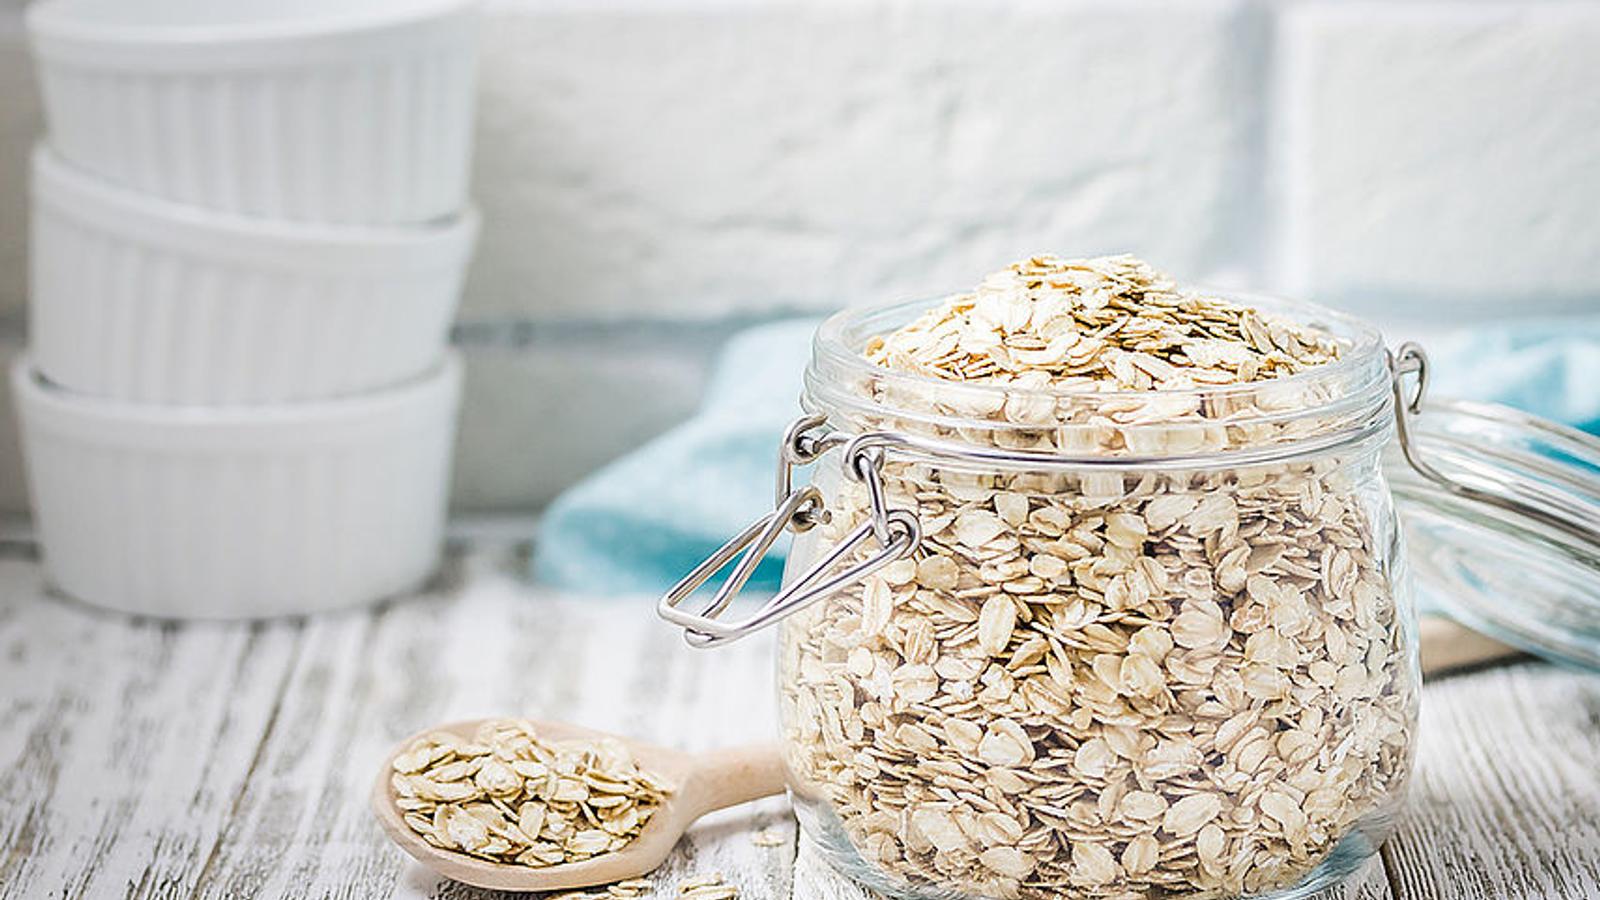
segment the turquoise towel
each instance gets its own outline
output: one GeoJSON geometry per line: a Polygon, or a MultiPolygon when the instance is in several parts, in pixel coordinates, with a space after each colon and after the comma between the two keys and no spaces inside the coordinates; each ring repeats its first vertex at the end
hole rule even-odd
{"type": "Polygon", "coordinates": [[[1463,330],[1427,340],[1424,345],[1430,357],[1433,383],[1429,390],[1439,396],[1501,403],[1600,435],[1600,317],[1522,320],[1463,330]]]}
{"type": "MultiPolygon", "coordinates": [[[[798,413],[803,374],[818,319],[781,321],[753,328],[732,337],[720,355],[700,411],[693,418],[602,469],[556,498],[544,517],[533,561],[534,576],[543,583],[589,591],[660,593],[772,506],[777,447],[784,428],[798,413]]],[[[786,541],[779,543],[749,581],[750,590],[775,590],[780,580],[786,541]]]]}
{"type": "MultiPolygon", "coordinates": [[[[777,445],[784,427],[797,413],[802,377],[816,320],[785,321],[752,329],[731,339],[720,358],[702,409],[695,417],[589,477],[558,498],[546,514],[533,561],[534,575],[544,583],[593,592],[660,593],[771,506],[777,445]]],[[[1427,339],[1437,395],[1501,402],[1600,434],[1600,322],[1599,318],[1497,323],[1484,329],[1427,339]]],[[[780,579],[785,542],[779,543],[750,580],[751,590],[775,590],[780,579]]]]}

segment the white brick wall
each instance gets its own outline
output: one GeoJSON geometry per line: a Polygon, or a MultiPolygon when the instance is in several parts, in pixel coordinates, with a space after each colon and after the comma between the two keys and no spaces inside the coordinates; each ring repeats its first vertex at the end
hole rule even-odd
{"type": "Polygon", "coordinates": [[[1258,75],[1250,56],[1238,52],[1243,25],[1237,4],[1226,2],[876,2],[701,4],[641,0],[590,7],[532,2],[502,4],[486,44],[477,181],[488,224],[468,310],[499,313],[536,304],[542,316],[625,317],[641,307],[703,317],[771,309],[826,309],[849,303],[931,294],[973,281],[1000,261],[1048,247],[1088,253],[1134,247],[1180,271],[1206,274],[1247,245],[1254,173],[1248,170],[1258,75]]]}
{"type": "MultiPolygon", "coordinates": [[[[1290,291],[1392,318],[1441,302],[1451,320],[1492,311],[1600,309],[1600,2],[1132,0],[491,0],[485,48],[475,189],[487,226],[462,312],[470,336],[531,328],[534,341],[468,349],[470,372],[456,497],[475,508],[539,503],[591,463],[624,451],[691,408],[716,340],[737,320],[942,292],[1027,251],[1136,251],[1181,275],[1290,291]],[[619,336],[635,348],[620,365],[647,368],[646,379],[606,361],[619,336]],[[637,320],[676,323],[657,338],[637,320]]],[[[0,0],[0,344],[17,331],[24,295],[25,154],[40,125],[14,0],[0,0]]],[[[15,450],[0,426],[0,510],[19,503],[15,450]]]]}
{"type": "Polygon", "coordinates": [[[1381,313],[1394,304],[1433,299],[1459,316],[1501,310],[1510,302],[1523,312],[1593,308],[1600,295],[1600,5],[1589,3],[1428,3],[1304,4],[1283,15],[1278,50],[1282,61],[1281,102],[1287,194],[1285,281],[1290,290],[1381,313]]]}

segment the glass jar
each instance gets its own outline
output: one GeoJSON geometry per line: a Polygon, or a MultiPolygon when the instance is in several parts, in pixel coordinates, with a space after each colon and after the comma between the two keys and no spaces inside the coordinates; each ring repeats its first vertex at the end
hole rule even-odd
{"type": "MultiPolygon", "coordinates": [[[[781,619],[777,673],[783,748],[802,830],[838,871],[892,898],[1194,897],[1309,894],[1361,866],[1391,831],[1413,761],[1420,682],[1415,617],[1399,520],[1381,460],[1386,446],[1420,408],[1424,360],[1414,348],[1390,357],[1373,328],[1317,307],[1256,297],[1235,299],[1328,331],[1346,344],[1341,360],[1288,377],[1181,392],[1089,392],[943,381],[871,365],[862,349],[925,310],[921,303],[836,315],[818,330],[800,418],[784,438],[776,507],[664,597],[661,615],[687,628],[692,643],[712,646],[781,619]],[[719,619],[761,557],[785,529],[797,532],[782,590],[741,623],[719,619]],[[698,614],[680,608],[697,587],[737,557],[731,576],[698,614]],[[795,488],[792,467],[814,463],[812,483],[795,488]]],[[[1513,497],[1467,498],[1539,519],[1541,510],[1513,497]]],[[[1569,517],[1544,514],[1546,528],[1587,534],[1569,517]]]]}

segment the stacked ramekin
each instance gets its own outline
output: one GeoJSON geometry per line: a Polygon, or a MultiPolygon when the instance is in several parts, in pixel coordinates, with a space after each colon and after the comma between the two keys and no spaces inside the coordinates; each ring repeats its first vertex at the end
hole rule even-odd
{"type": "Polygon", "coordinates": [[[418,585],[438,562],[462,372],[446,341],[478,225],[467,199],[477,31],[472,0],[140,0],[43,0],[27,12],[50,133],[34,154],[31,266],[31,351],[11,372],[21,420],[36,523],[49,576],[63,592],[97,605],[157,616],[225,618],[304,613],[369,601],[418,585]]]}

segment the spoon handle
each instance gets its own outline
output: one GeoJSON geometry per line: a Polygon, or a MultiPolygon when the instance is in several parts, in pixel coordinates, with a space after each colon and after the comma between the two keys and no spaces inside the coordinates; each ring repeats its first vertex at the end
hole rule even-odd
{"type": "Polygon", "coordinates": [[[698,755],[695,761],[696,773],[705,786],[699,805],[702,814],[781,793],[786,787],[786,772],[779,746],[775,744],[763,744],[713,751],[698,755]]]}
{"type": "Polygon", "coordinates": [[[1423,615],[1420,621],[1421,668],[1426,677],[1458,669],[1474,667],[1521,656],[1522,652],[1478,633],[1447,619],[1432,615],[1423,615]]]}

